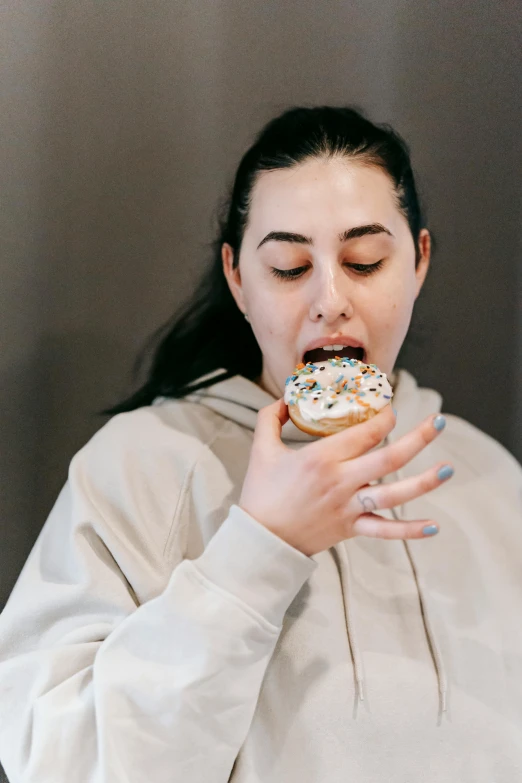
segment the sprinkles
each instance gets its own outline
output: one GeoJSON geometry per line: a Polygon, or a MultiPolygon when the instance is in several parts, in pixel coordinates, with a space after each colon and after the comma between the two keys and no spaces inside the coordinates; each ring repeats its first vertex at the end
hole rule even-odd
{"type": "Polygon", "coordinates": [[[335,355],[335,356],[319,363],[298,364],[293,373],[286,379],[284,399],[289,406],[298,404],[301,415],[309,421],[318,421],[324,417],[342,418],[352,411],[362,411],[371,408],[378,410],[384,407],[394,394],[384,373],[380,373],[377,365],[364,363],[357,360],[335,355]],[[323,373],[319,382],[319,373],[323,373]]]}

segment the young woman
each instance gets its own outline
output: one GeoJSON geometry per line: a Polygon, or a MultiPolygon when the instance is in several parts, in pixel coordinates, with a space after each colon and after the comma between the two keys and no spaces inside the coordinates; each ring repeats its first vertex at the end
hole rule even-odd
{"type": "Polygon", "coordinates": [[[168,327],[154,356],[149,380],[72,459],[68,478],[0,618],[0,758],[12,782],[161,783],[309,783],[455,781],[514,783],[522,768],[522,577],[522,468],[502,446],[464,420],[440,414],[441,395],[422,387],[396,362],[430,263],[430,235],[420,209],[406,145],[388,126],[376,126],[350,108],[291,109],[266,126],[240,163],[211,268],[192,302],[168,327]],[[285,379],[311,350],[334,344],[388,373],[394,388],[394,400],[373,419],[326,438],[314,439],[293,426],[282,401],[285,379]]]}

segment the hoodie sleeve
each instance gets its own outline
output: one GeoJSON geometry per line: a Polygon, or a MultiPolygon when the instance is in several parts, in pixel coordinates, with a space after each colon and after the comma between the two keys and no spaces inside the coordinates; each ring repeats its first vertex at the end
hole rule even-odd
{"type": "Polygon", "coordinates": [[[317,564],[291,547],[234,505],[200,557],[169,568],[162,557],[171,526],[176,524],[188,470],[171,474],[142,446],[135,465],[124,445],[114,448],[101,430],[94,447],[84,448],[72,460],[67,481],[21,573],[0,620],[0,759],[11,783],[134,783],[199,782],[210,779],[215,783],[228,781],[235,759],[248,732],[262,681],[289,605],[317,564]],[[157,584],[146,601],[138,598],[156,578],[157,584]]]}

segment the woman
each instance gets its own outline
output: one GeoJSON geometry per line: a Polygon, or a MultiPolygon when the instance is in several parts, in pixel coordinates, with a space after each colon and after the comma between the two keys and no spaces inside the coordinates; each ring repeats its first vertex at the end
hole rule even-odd
{"type": "Polygon", "coordinates": [[[1,757],[11,781],[122,781],[334,783],[342,781],[514,781],[522,766],[521,614],[522,469],[502,446],[464,420],[440,414],[440,394],[418,387],[412,375],[394,367],[430,263],[430,235],[421,213],[406,145],[388,126],[375,126],[354,110],[325,107],[290,110],[267,125],[240,163],[211,270],[188,308],[166,329],[144,388],[110,412],[116,414],[73,458],[66,483],[21,574],[0,621],[1,757]],[[392,376],[396,414],[389,405],[372,420],[326,438],[315,439],[294,428],[282,400],[285,378],[310,349],[337,343],[392,376]]]}

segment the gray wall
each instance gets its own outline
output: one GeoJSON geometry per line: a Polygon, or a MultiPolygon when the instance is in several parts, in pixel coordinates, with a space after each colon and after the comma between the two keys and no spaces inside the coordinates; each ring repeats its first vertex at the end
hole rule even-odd
{"type": "Polygon", "coordinates": [[[444,394],[446,410],[460,414],[492,434],[522,459],[522,397],[514,391],[515,378],[522,382],[522,293],[519,171],[520,149],[520,61],[516,61],[522,21],[515,2],[365,0],[350,2],[215,0],[125,2],[29,1],[3,3],[0,9],[1,246],[0,401],[1,557],[0,602],[5,599],[65,479],[69,459],[104,421],[93,414],[127,391],[132,360],[144,337],[163,321],[192,288],[212,237],[213,214],[240,156],[261,124],[288,105],[303,103],[355,103],[366,108],[374,119],[389,121],[409,139],[440,249],[418,309],[429,342],[411,353],[407,364],[422,383],[435,386],[444,394]]]}

